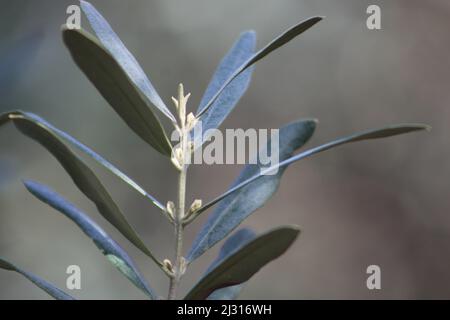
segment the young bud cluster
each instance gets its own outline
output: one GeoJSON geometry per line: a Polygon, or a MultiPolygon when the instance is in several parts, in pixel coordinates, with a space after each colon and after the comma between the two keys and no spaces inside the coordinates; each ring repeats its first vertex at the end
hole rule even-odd
{"type": "Polygon", "coordinates": [[[190,131],[194,129],[194,128],[198,122],[198,118],[191,112],[186,116],[186,108],[187,102],[190,96],[189,92],[186,96],[184,93],[184,88],[183,84],[179,84],[178,91],[178,98],[172,97],[172,100],[177,110],[179,121],[180,122],[174,125],[176,129],[180,135],[181,142],[179,147],[174,148],[172,152],[171,161],[176,168],[181,171],[186,163],[186,157],[194,151],[194,143],[190,139],[190,131]]]}

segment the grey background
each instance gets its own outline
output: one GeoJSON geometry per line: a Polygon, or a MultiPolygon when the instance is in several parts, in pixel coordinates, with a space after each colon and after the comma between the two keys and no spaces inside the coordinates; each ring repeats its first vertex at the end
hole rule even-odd
{"type": "MultiPolygon", "coordinates": [[[[309,147],[354,131],[399,122],[424,122],[433,126],[434,131],[342,147],[300,162],[289,168],[275,197],[243,224],[261,232],[279,224],[299,224],[303,230],[301,237],[286,254],[260,271],[246,286],[241,298],[269,299],[342,298],[450,298],[450,265],[449,168],[448,129],[450,93],[450,39],[450,2],[443,0],[347,1],[248,1],[118,1],[91,1],[99,9],[140,62],[167,104],[181,81],[192,94],[190,107],[194,110],[217,64],[242,30],[256,29],[259,48],[289,26],[311,15],[325,15],[326,19],[285,47],[258,63],[250,89],[223,126],[229,128],[275,128],[301,117],[317,117],[321,122],[309,147]],[[380,265],[382,272],[382,291],[368,291],[365,285],[366,267],[371,264],[380,265]],[[366,28],[366,7],[376,3],[382,7],[382,31],[371,31],[366,28]]],[[[127,173],[163,202],[175,197],[176,174],[169,163],[133,134],[107,104],[75,65],[61,42],[60,27],[66,20],[65,9],[75,1],[1,1],[0,26],[0,111],[19,108],[37,113],[92,147],[127,173]]],[[[162,272],[107,224],[80,192],[57,162],[43,148],[19,134],[12,125],[0,129],[1,188],[0,193],[0,255],[64,288],[67,265],[76,264],[82,268],[82,290],[70,293],[81,299],[139,299],[146,298],[109,264],[92,243],[67,219],[29,195],[20,181],[24,178],[37,180],[49,185],[85,210],[130,252],[154,288],[165,295],[168,283],[162,272]]],[[[94,163],[90,162],[147,244],[161,258],[173,256],[172,230],[157,209],[94,163]]],[[[188,202],[194,198],[210,199],[224,191],[240,170],[239,166],[194,167],[189,174],[188,202]]],[[[0,271],[0,299],[48,299],[47,295],[17,274],[0,271]]],[[[216,247],[192,265],[183,282],[182,292],[186,292],[216,255],[216,247]]],[[[187,229],[187,244],[192,241],[204,218],[187,229]]]]}

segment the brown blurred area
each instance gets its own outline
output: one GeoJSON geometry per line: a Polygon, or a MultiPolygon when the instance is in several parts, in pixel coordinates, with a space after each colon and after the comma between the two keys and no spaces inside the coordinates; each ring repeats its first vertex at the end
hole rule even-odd
{"type": "MultiPolygon", "coordinates": [[[[146,1],[92,0],[137,58],[167,104],[181,81],[192,94],[190,108],[195,109],[217,64],[242,30],[256,29],[259,48],[289,26],[312,15],[325,15],[326,19],[286,46],[258,63],[249,90],[221,128],[275,128],[301,117],[316,117],[321,121],[309,147],[352,132],[399,122],[424,122],[434,127],[430,133],[417,133],[379,141],[360,143],[329,151],[291,166],[286,172],[278,193],[243,224],[260,232],[281,224],[299,224],[303,231],[299,239],[284,256],[262,269],[246,286],[240,297],[250,299],[360,298],[377,299],[450,298],[450,158],[448,122],[450,118],[450,2],[445,0],[333,1],[259,1],[146,1]],[[382,30],[366,29],[366,7],[377,3],[382,9],[382,30]],[[373,264],[381,266],[382,290],[369,291],[366,287],[366,267],[373,264]]],[[[62,42],[59,28],[66,20],[66,8],[75,1],[0,0],[0,110],[21,109],[35,112],[96,150],[127,173],[162,202],[175,198],[176,175],[168,161],[150,148],[129,130],[74,64],[62,42]]],[[[82,289],[71,293],[79,299],[139,299],[146,298],[115,269],[73,223],[26,192],[20,179],[33,179],[47,184],[85,210],[128,250],[155,289],[165,296],[168,283],[162,272],[111,227],[73,184],[61,166],[43,148],[19,134],[12,125],[0,129],[0,255],[64,288],[67,265],[78,264],[82,271],[82,289]]],[[[92,161],[92,165],[148,246],[161,258],[173,256],[172,230],[157,209],[92,161]]],[[[221,165],[194,167],[189,174],[189,202],[194,198],[210,199],[225,190],[239,171],[239,166],[221,165]]],[[[48,299],[47,295],[18,275],[0,270],[0,299],[48,299]]],[[[182,286],[184,293],[194,283],[217,253],[216,247],[192,265],[182,286]]],[[[187,248],[206,217],[187,229],[187,248]]]]}

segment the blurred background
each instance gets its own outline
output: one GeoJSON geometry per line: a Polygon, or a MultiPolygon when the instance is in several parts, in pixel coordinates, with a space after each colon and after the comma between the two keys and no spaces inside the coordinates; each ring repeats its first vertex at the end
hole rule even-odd
{"type": "MultiPolygon", "coordinates": [[[[318,299],[357,298],[379,299],[450,298],[450,152],[448,146],[450,110],[450,2],[445,0],[345,1],[318,0],[314,1],[286,0],[260,2],[256,0],[200,1],[92,0],[138,60],[167,104],[181,81],[191,93],[190,106],[195,109],[219,61],[243,29],[257,30],[259,48],[291,25],[312,15],[325,15],[326,19],[257,65],[251,87],[221,128],[276,128],[301,117],[316,117],[321,121],[309,147],[352,132],[399,122],[423,122],[432,125],[432,131],[345,146],[296,163],[287,170],[278,193],[243,224],[261,232],[281,224],[299,224],[304,232],[287,253],[261,270],[246,286],[240,297],[250,299],[318,299]],[[382,30],[368,30],[366,8],[371,4],[380,5],[382,30]],[[381,290],[368,290],[366,268],[373,263],[381,267],[381,290]]],[[[23,109],[40,115],[94,149],[127,173],[162,202],[175,198],[176,174],[167,160],[149,147],[130,131],[75,65],[61,40],[60,27],[67,19],[66,8],[75,1],[0,0],[0,110],[23,109]]],[[[128,250],[155,289],[165,296],[168,282],[163,273],[110,226],[76,187],[57,161],[39,145],[18,133],[13,125],[0,127],[0,255],[65,289],[67,265],[80,265],[82,273],[82,290],[69,292],[80,299],[144,299],[144,295],[122,276],[71,221],[31,196],[24,187],[20,179],[34,179],[49,185],[86,211],[128,250]]],[[[87,159],[138,232],[159,258],[173,257],[172,229],[157,209],[98,165],[87,159]]],[[[188,203],[194,198],[210,199],[223,192],[239,172],[240,165],[193,166],[188,179],[188,203]]],[[[48,299],[47,295],[17,274],[0,270],[0,299],[48,299]]],[[[192,265],[182,285],[182,292],[187,292],[219,251],[217,246],[192,265]]],[[[206,216],[187,228],[187,243],[191,242],[206,216]]],[[[83,18],[82,26],[88,29],[87,21],[83,18]]]]}

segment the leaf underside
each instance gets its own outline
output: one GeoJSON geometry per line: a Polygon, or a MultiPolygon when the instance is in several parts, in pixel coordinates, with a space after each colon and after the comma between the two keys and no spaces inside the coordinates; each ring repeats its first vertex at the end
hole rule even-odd
{"type": "Polygon", "coordinates": [[[9,112],[9,114],[21,115],[52,132],[55,136],[68,143],[73,147],[85,154],[112,173],[129,186],[148,199],[156,206],[164,211],[166,207],[157,200],[157,199],[147,192],[132,179],[103,157],[67,133],[57,128],[44,119],[35,114],[28,112],[24,112],[16,110],[18,111],[9,112]]]}
{"type": "Polygon", "coordinates": [[[96,206],[101,215],[132,243],[152,259],[159,265],[162,265],[152,254],[128,222],[112,198],[93,171],[75,154],[44,124],[29,117],[24,113],[17,111],[0,115],[0,126],[12,121],[19,130],[23,134],[39,143],[53,155],[63,167],[77,186],[96,206]]]}
{"type": "MultiPolygon", "coordinates": [[[[197,134],[194,138],[196,148],[200,147],[207,139],[206,132],[210,129],[217,129],[220,125],[230,113],[248,88],[251,78],[253,68],[249,68],[237,77],[225,88],[206,113],[202,116],[201,120],[197,125],[193,132],[197,134]],[[202,135],[198,134],[200,126],[202,135]]],[[[239,38],[222,60],[214,74],[201,100],[198,110],[199,113],[201,110],[221,87],[234,71],[252,55],[255,49],[256,41],[256,36],[254,31],[248,31],[242,33],[239,38]]]]}
{"type": "Polygon", "coordinates": [[[265,169],[249,178],[233,186],[227,191],[206,204],[197,211],[200,213],[215,205],[217,203],[234,194],[249,184],[260,179],[265,178],[268,173],[278,170],[281,170],[293,163],[305,158],[341,145],[359,141],[384,138],[416,131],[427,130],[427,131],[431,130],[431,127],[424,124],[411,123],[407,124],[400,124],[389,126],[379,129],[370,130],[358,133],[345,137],[341,138],[308,150],[282,161],[275,165],[265,169]]]}
{"type": "Polygon", "coordinates": [[[307,30],[317,23],[322,20],[322,17],[311,17],[295,25],[287,30],[279,36],[273,40],[267,45],[249,58],[237,68],[235,70],[222,85],[218,91],[214,94],[199,112],[197,112],[197,117],[202,116],[213,104],[219,97],[228,85],[238,76],[248,68],[261,59],[290,41],[307,30]]]}
{"type": "Polygon", "coordinates": [[[48,187],[42,184],[28,180],[23,182],[28,191],[41,201],[47,204],[64,215],[75,223],[96,245],[112,264],[136,286],[152,299],[156,299],[157,296],[140,273],[132,260],[126,252],[97,224],[87,215],[48,187]]]}
{"type": "Polygon", "coordinates": [[[0,258],[0,268],[9,271],[13,271],[18,273],[22,275],[38,287],[44,291],[52,297],[58,300],[75,300],[74,298],[45,280],[39,277],[32,273],[26,271],[18,267],[2,258],[0,258]]]}
{"type": "Polygon", "coordinates": [[[265,265],[278,257],[286,251],[295,240],[299,233],[299,229],[295,226],[287,226],[277,228],[257,237],[242,247],[236,252],[232,254],[212,270],[195,285],[186,296],[184,300],[200,300],[205,299],[215,290],[222,288],[240,284],[248,280],[265,265]]]}
{"type": "MultiPolygon", "coordinates": [[[[266,203],[276,191],[285,169],[281,168],[276,175],[268,175],[246,186],[239,191],[222,200],[219,205],[209,217],[207,221],[200,231],[195,239],[187,256],[187,261],[193,261],[230,233],[244,220],[251,214],[266,203]]],[[[313,135],[316,125],[316,120],[301,120],[282,127],[279,131],[278,151],[279,161],[285,160],[292,156],[295,151],[306,143],[313,135]]],[[[248,164],[244,168],[239,176],[232,185],[232,187],[259,173],[265,167],[257,164],[248,164]]],[[[266,150],[271,150],[271,140],[264,148],[266,150]]]]}

